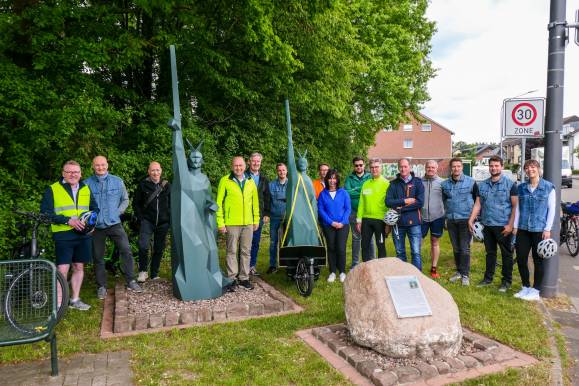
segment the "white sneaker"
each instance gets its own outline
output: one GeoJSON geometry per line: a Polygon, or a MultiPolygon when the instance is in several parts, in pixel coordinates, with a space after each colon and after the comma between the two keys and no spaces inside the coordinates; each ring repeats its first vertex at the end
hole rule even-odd
{"type": "Polygon", "coordinates": [[[529,301],[539,301],[540,299],[540,291],[530,287],[528,293],[524,296],[521,297],[521,299],[529,301]]]}
{"type": "Polygon", "coordinates": [[[327,281],[327,282],[331,283],[335,281],[336,277],[335,273],[331,273],[328,278],[327,281]]]}
{"type": "Polygon", "coordinates": [[[346,278],[346,274],[344,273],[340,273],[339,278],[340,282],[344,283],[342,282],[344,282],[346,278]]]}
{"type": "Polygon", "coordinates": [[[529,287],[525,287],[523,286],[521,290],[515,294],[514,295],[515,298],[521,298],[526,295],[528,294],[530,288],[529,287]]]}
{"type": "Polygon", "coordinates": [[[148,276],[148,273],[144,271],[140,271],[138,275],[137,280],[139,283],[143,283],[147,280],[148,276]]]}

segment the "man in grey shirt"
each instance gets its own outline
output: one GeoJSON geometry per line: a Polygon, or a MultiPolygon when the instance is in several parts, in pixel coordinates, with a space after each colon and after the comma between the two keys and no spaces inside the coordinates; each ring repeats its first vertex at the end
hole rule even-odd
{"type": "Polygon", "coordinates": [[[436,279],[440,277],[437,271],[437,264],[440,253],[440,247],[439,240],[442,236],[444,227],[445,213],[441,186],[443,179],[437,175],[438,167],[438,163],[433,160],[428,160],[425,166],[425,174],[423,181],[425,192],[425,198],[424,205],[422,209],[422,237],[425,238],[430,229],[431,252],[432,264],[430,273],[432,278],[436,279]]]}

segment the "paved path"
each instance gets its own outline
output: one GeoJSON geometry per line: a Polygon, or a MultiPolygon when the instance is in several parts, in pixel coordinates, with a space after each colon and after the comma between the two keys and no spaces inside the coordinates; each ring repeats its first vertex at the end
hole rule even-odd
{"type": "Polygon", "coordinates": [[[107,352],[96,354],[80,354],[64,359],[59,359],[59,376],[55,377],[50,376],[50,360],[38,361],[6,366],[0,366],[0,385],[21,386],[28,385],[35,386],[39,385],[110,386],[122,386],[133,385],[133,374],[129,364],[130,352],[107,352]]]}
{"type": "MultiPolygon", "coordinates": [[[[566,294],[570,299],[574,306],[576,312],[550,311],[552,318],[561,325],[561,331],[565,336],[569,353],[574,361],[574,367],[571,372],[573,385],[579,386],[579,312],[579,281],[579,256],[574,258],[569,255],[565,245],[559,249],[560,254],[559,267],[559,292],[566,294]]],[[[562,189],[561,192],[562,201],[575,202],[579,199],[579,182],[574,175],[574,183],[572,189],[562,189]]]]}
{"type": "Polygon", "coordinates": [[[570,355],[574,361],[574,366],[571,372],[573,385],[579,386],[579,312],[579,281],[579,256],[574,258],[569,255],[565,246],[560,249],[559,284],[559,292],[566,294],[569,297],[575,308],[575,312],[567,312],[550,310],[551,317],[561,325],[561,332],[564,334],[567,341],[567,347],[570,355]]]}

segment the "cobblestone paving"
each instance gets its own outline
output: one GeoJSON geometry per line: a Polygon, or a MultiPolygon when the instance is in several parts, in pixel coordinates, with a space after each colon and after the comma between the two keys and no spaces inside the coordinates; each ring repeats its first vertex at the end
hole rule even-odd
{"type": "Polygon", "coordinates": [[[69,358],[59,359],[59,376],[54,377],[50,376],[51,369],[49,360],[37,361],[11,365],[0,366],[0,385],[21,386],[53,385],[96,386],[122,386],[133,385],[133,374],[129,364],[130,352],[114,352],[94,354],[78,354],[69,358]]]}

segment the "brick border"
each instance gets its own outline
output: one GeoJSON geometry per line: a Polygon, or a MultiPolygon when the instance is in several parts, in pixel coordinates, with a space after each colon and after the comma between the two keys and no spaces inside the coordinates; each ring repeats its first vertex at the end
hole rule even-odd
{"type": "Polygon", "coordinates": [[[227,306],[216,306],[180,312],[169,311],[164,314],[137,315],[137,317],[128,314],[128,297],[126,288],[123,284],[117,283],[114,289],[109,291],[104,301],[100,337],[104,339],[170,330],[217,323],[221,323],[283,315],[302,312],[303,308],[271,286],[259,278],[253,278],[254,284],[260,286],[268,295],[270,299],[258,304],[234,303],[227,306]]]}
{"type": "Polygon", "coordinates": [[[345,324],[339,324],[298,331],[297,335],[354,384],[367,386],[371,385],[386,386],[398,384],[429,385],[443,385],[462,381],[493,373],[500,372],[512,367],[521,367],[535,364],[540,361],[531,356],[515,350],[483,336],[463,328],[464,338],[481,351],[466,355],[460,355],[455,358],[447,357],[420,364],[416,366],[405,366],[386,371],[382,369],[374,362],[360,355],[356,346],[347,346],[339,340],[335,332],[346,329],[345,324]]]}

